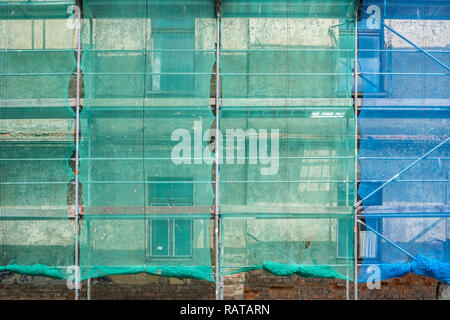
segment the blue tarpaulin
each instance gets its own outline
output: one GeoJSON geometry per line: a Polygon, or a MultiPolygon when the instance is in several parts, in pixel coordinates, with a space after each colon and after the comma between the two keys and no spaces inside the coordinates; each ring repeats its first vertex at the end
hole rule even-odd
{"type": "Polygon", "coordinates": [[[373,281],[373,276],[377,271],[381,280],[403,276],[410,272],[434,278],[448,283],[450,278],[450,237],[449,172],[450,144],[448,140],[450,131],[448,120],[450,116],[450,60],[450,1],[384,1],[362,1],[361,18],[358,26],[359,36],[358,68],[361,73],[358,84],[358,91],[362,96],[362,105],[359,117],[360,143],[358,158],[360,169],[360,181],[358,193],[363,205],[358,212],[360,218],[367,226],[362,225],[360,255],[364,258],[358,282],[373,281]]]}

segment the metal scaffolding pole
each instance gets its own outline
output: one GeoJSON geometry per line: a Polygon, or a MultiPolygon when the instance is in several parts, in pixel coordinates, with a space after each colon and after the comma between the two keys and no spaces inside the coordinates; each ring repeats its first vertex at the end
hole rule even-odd
{"type": "Polygon", "coordinates": [[[220,152],[219,148],[221,143],[219,143],[220,136],[219,132],[220,126],[220,65],[220,20],[220,7],[217,11],[216,23],[217,25],[216,34],[217,32],[216,41],[216,111],[215,155],[215,208],[214,212],[215,216],[215,269],[216,291],[216,300],[223,300],[223,291],[222,278],[220,274],[220,248],[219,233],[220,227],[219,222],[220,222],[219,199],[219,178],[220,174],[219,170],[220,152]]]}
{"type": "Polygon", "coordinates": [[[76,115],[75,150],[75,300],[79,300],[79,285],[80,281],[79,264],[79,205],[78,201],[79,187],[79,145],[80,123],[79,115],[80,109],[80,87],[81,65],[80,67],[81,59],[81,12],[78,7],[76,11],[77,15],[77,21],[76,25],[77,35],[77,78],[76,101],[76,115]]]}
{"type": "MultiPolygon", "coordinates": [[[[87,207],[90,207],[91,203],[91,171],[92,167],[91,162],[91,122],[89,118],[87,120],[87,130],[88,138],[87,136],[88,142],[88,182],[89,180],[88,187],[88,202],[87,207]]],[[[91,279],[90,277],[87,281],[87,300],[91,300],[91,279]]],[[[87,229],[87,245],[88,243],[90,249],[92,249],[91,245],[90,228],[90,223],[87,223],[86,227],[87,229]]]]}
{"type": "Polygon", "coordinates": [[[354,53],[354,70],[353,74],[354,78],[354,107],[355,129],[354,136],[355,134],[355,144],[354,163],[355,167],[354,188],[354,196],[355,200],[354,213],[354,220],[353,224],[354,228],[354,234],[353,236],[354,246],[354,299],[358,301],[358,291],[357,278],[358,272],[357,268],[358,250],[357,246],[358,242],[357,238],[358,234],[357,229],[358,229],[357,218],[357,191],[358,169],[358,161],[357,156],[358,152],[357,148],[358,130],[358,15],[356,15],[355,20],[355,35],[354,44],[355,48],[354,53]]]}

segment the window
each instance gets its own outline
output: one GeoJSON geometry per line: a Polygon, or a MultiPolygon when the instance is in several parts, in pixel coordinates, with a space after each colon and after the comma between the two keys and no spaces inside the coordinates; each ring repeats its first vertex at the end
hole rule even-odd
{"type": "Polygon", "coordinates": [[[363,93],[366,96],[377,96],[386,92],[384,76],[378,74],[383,72],[381,65],[388,65],[382,59],[389,59],[390,55],[388,52],[384,52],[384,28],[379,24],[374,23],[374,16],[372,15],[367,19],[364,14],[363,17],[358,24],[358,69],[361,73],[361,77],[358,78],[358,91],[363,93]]]}
{"type": "Polygon", "coordinates": [[[170,93],[171,96],[176,95],[193,94],[195,90],[195,74],[175,74],[178,73],[195,73],[194,53],[195,45],[195,21],[192,19],[182,19],[154,18],[152,21],[152,28],[153,48],[151,64],[151,69],[152,75],[150,89],[151,94],[155,94],[162,95],[170,93]]]}
{"type": "Polygon", "coordinates": [[[362,74],[360,79],[361,83],[358,83],[358,90],[363,92],[365,94],[375,94],[384,92],[384,87],[382,78],[380,74],[381,70],[381,52],[378,50],[382,49],[382,36],[378,29],[369,31],[361,31],[358,35],[359,43],[358,66],[359,70],[362,74]]]}
{"type": "MultiPolygon", "coordinates": [[[[369,182],[363,181],[365,182],[360,183],[359,190],[359,194],[364,198],[378,188],[384,183],[382,182],[369,182]]],[[[381,189],[363,201],[363,205],[366,206],[381,206],[383,203],[383,189],[381,189]]]]}
{"type": "Polygon", "coordinates": [[[150,255],[153,257],[188,257],[192,256],[192,220],[182,219],[151,219],[151,236],[150,255]]]}
{"type": "MultiPolygon", "coordinates": [[[[156,258],[188,258],[192,256],[192,248],[193,226],[192,219],[184,218],[159,218],[151,219],[149,223],[150,229],[150,256],[156,258]]],[[[150,178],[151,181],[157,182],[150,184],[150,206],[193,206],[193,186],[191,179],[175,178],[150,178]]]]}
{"type": "MultiPolygon", "coordinates": [[[[367,228],[362,224],[358,224],[359,226],[359,242],[358,259],[364,259],[365,263],[376,263],[382,261],[381,250],[381,238],[374,232],[367,228]]],[[[374,229],[378,232],[382,234],[383,218],[364,218],[363,221],[368,224],[374,229]]]]}

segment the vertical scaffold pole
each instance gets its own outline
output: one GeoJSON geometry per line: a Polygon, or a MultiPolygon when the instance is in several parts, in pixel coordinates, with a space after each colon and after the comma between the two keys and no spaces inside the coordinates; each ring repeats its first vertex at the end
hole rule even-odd
{"type": "MultiPolygon", "coordinates": [[[[88,178],[87,180],[89,181],[88,186],[88,202],[87,207],[90,207],[91,201],[91,167],[92,169],[91,162],[91,123],[90,119],[87,119],[87,130],[88,138],[87,136],[88,142],[88,170],[87,175],[88,173],[88,178]]],[[[91,244],[90,228],[90,224],[89,222],[85,224],[85,228],[87,228],[87,243],[91,252],[92,247],[91,244]]],[[[87,281],[87,300],[91,300],[91,279],[90,277],[87,281]]]]}
{"type": "Polygon", "coordinates": [[[215,213],[215,269],[216,291],[216,299],[219,300],[223,299],[223,289],[220,272],[220,261],[219,256],[220,252],[219,231],[219,217],[220,213],[219,200],[219,180],[220,174],[219,170],[220,152],[220,142],[219,144],[220,134],[219,132],[220,128],[220,67],[220,8],[217,12],[216,25],[217,23],[216,50],[216,122],[215,145],[215,213]]]}
{"type": "MultiPolygon", "coordinates": [[[[357,147],[358,135],[358,59],[358,15],[356,15],[355,20],[355,35],[354,44],[355,48],[354,53],[354,74],[353,72],[354,80],[354,106],[355,128],[355,151],[354,155],[355,159],[355,176],[354,191],[355,205],[357,202],[357,194],[358,172],[358,161],[357,157],[358,153],[357,147]]],[[[357,237],[358,235],[357,208],[356,204],[354,207],[354,223],[353,221],[354,229],[354,293],[354,299],[358,301],[358,284],[357,280],[358,270],[357,271],[358,263],[357,265],[358,257],[358,247],[357,249],[358,241],[357,237]]]]}
{"type": "Polygon", "coordinates": [[[75,144],[75,300],[79,300],[79,285],[80,281],[79,276],[80,276],[79,271],[79,205],[78,201],[79,187],[79,177],[78,173],[79,167],[79,143],[80,123],[79,119],[80,105],[80,84],[81,68],[80,64],[81,60],[81,13],[80,8],[77,8],[77,21],[76,25],[77,31],[77,73],[76,106],[76,121],[75,144]]]}
{"type": "MultiPolygon", "coordinates": [[[[345,205],[348,206],[350,205],[349,196],[350,184],[350,180],[349,171],[351,167],[350,165],[349,167],[349,161],[346,161],[346,201],[345,205]]],[[[350,283],[349,279],[350,273],[349,271],[350,267],[353,263],[354,262],[349,259],[346,264],[346,300],[350,300],[350,295],[349,291],[350,287],[350,283]]],[[[349,152],[353,152],[350,147],[349,135],[347,135],[346,150],[346,154],[349,154],[349,152]]],[[[346,244],[346,249],[345,253],[346,257],[350,257],[350,253],[348,249],[349,247],[349,240],[347,237],[346,244]]],[[[351,121],[347,119],[346,122],[346,130],[347,134],[350,131],[351,127],[349,129],[349,121],[351,121]]],[[[351,140],[354,142],[354,139],[351,140]]]]}

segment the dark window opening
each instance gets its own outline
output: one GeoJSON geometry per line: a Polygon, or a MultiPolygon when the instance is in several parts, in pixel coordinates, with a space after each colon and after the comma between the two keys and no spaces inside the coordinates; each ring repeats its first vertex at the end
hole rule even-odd
{"type": "MultiPolygon", "coordinates": [[[[149,220],[150,236],[150,256],[158,258],[188,258],[192,256],[193,238],[193,224],[192,219],[184,217],[176,218],[166,218],[162,217],[149,220]]],[[[193,206],[193,188],[192,179],[178,178],[150,178],[151,181],[157,181],[150,184],[150,197],[149,206],[193,206]]]]}

